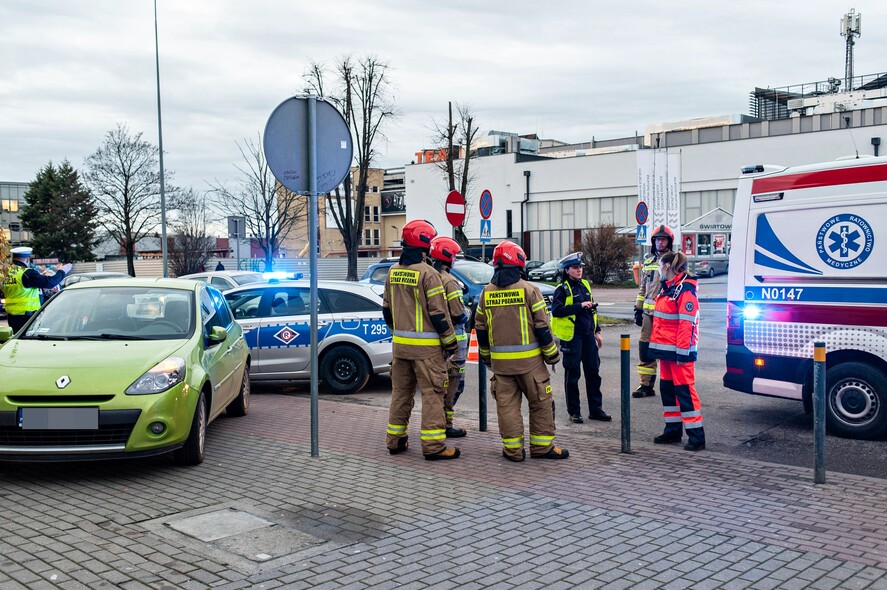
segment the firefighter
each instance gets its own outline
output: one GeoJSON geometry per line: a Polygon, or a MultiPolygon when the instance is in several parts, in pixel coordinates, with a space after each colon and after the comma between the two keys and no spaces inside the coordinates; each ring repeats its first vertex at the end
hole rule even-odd
{"type": "Polygon", "coordinates": [[[18,333],[28,320],[41,306],[41,289],[51,289],[58,285],[71,271],[72,267],[70,263],[64,265],[54,275],[46,276],[38,270],[29,266],[32,248],[28,247],[17,247],[11,249],[12,263],[9,267],[6,280],[2,287],[4,293],[8,324],[14,333],[18,333]]]}
{"type": "Polygon", "coordinates": [[[613,419],[602,409],[602,401],[599,348],[603,345],[601,331],[597,323],[596,306],[589,282],[582,277],[584,265],[581,252],[574,252],[561,259],[560,263],[564,273],[564,280],[555,291],[552,303],[552,330],[560,341],[565,373],[565,390],[567,410],[573,423],[582,423],[579,389],[578,383],[583,368],[585,372],[586,392],[589,409],[589,420],[609,421],[613,419]]]}
{"type": "Polygon", "coordinates": [[[415,391],[418,383],[422,397],[421,420],[421,447],[426,460],[457,459],[460,454],[460,449],[446,446],[446,422],[443,403],[448,383],[445,357],[454,354],[457,348],[456,335],[449,319],[444,289],[439,275],[425,260],[437,231],[429,222],[421,220],[407,222],[402,231],[402,252],[399,262],[390,269],[386,282],[383,300],[383,315],[392,335],[392,349],[393,357],[391,369],[392,388],[386,444],[391,455],[408,450],[407,426],[414,403],[415,391]]]}
{"type": "Polygon", "coordinates": [[[550,330],[546,303],[537,287],[521,279],[521,273],[526,263],[526,255],[520,247],[509,241],[503,241],[494,249],[493,258],[495,269],[491,282],[483,289],[475,317],[475,327],[480,358],[494,373],[491,383],[491,392],[496,402],[499,428],[503,446],[502,456],[512,461],[522,462],[525,458],[523,419],[521,413],[521,395],[525,396],[529,405],[530,458],[565,459],[569,456],[568,450],[554,446],[555,425],[549,372],[545,364],[555,365],[559,360],[558,349],[550,330]]]}
{"type": "Polygon", "coordinates": [[[439,236],[432,239],[430,253],[433,267],[440,273],[449,312],[449,316],[454,328],[458,345],[457,351],[447,362],[449,383],[444,400],[444,408],[446,420],[446,438],[466,437],[466,429],[453,427],[454,407],[464,388],[464,375],[468,344],[466,329],[471,313],[464,307],[462,285],[450,272],[456,256],[462,249],[453,238],[439,236]]]}
{"type": "Polygon", "coordinates": [[[636,398],[655,396],[655,387],[657,367],[656,359],[651,357],[648,352],[653,323],[653,313],[656,297],[659,293],[661,285],[658,273],[660,259],[667,252],[671,252],[674,240],[674,235],[671,229],[665,225],[659,225],[651,235],[651,251],[644,259],[641,271],[640,285],[636,301],[634,314],[636,326],[641,327],[639,339],[639,358],[638,371],[640,383],[631,395],[636,398]]]}
{"type": "Polygon", "coordinates": [[[656,444],[680,443],[682,439],[682,430],[686,430],[688,441],[684,448],[689,451],[698,451],[705,448],[705,438],[702,420],[701,405],[695,387],[694,365],[697,357],[698,325],[697,279],[687,274],[687,257],[681,252],[668,252],[659,260],[659,270],[662,280],[662,289],[656,300],[653,326],[649,350],[651,356],[660,360],[660,388],[665,426],[663,434],[654,438],[656,444]]]}

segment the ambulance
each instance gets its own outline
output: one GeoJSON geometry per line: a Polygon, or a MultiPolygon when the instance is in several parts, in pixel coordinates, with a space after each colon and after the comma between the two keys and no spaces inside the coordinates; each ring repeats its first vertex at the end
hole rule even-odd
{"type": "Polygon", "coordinates": [[[828,432],[849,438],[876,439],[887,437],[887,158],[864,157],[793,168],[760,164],[743,168],[735,203],[727,292],[727,342],[725,386],[744,393],[800,400],[809,412],[812,408],[814,342],[823,341],[826,346],[826,398],[828,432]]]}

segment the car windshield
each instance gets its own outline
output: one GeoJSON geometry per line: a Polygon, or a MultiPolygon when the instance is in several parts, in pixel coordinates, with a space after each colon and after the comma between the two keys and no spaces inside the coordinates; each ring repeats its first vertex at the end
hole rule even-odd
{"type": "Polygon", "coordinates": [[[231,277],[234,281],[240,285],[244,285],[259,282],[263,282],[265,279],[262,274],[258,273],[249,273],[243,274],[234,275],[231,277]]]}
{"type": "Polygon", "coordinates": [[[468,261],[456,261],[454,268],[469,281],[476,284],[486,284],[490,282],[494,271],[493,267],[484,263],[468,261]]]}
{"type": "Polygon", "coordinates": [[[185,290],[150,287],[96,287],[81,289],[72,288],[62,291],[44,306],[21,337],[25,339],[70,340],[167,340],[188,338],[193,334],[195,309],[193,293],[185,290]]]}

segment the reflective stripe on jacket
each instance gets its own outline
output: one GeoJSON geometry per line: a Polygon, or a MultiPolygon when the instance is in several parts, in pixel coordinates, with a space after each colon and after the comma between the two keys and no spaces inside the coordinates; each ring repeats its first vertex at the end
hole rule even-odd
{"type": "Polygon", "coordinates": [[[655,300],[661,289],[661,283],[658,272],[659,268],[659,257],[651,253],[645,257],[641,269],[639,290],[636,298],[635,309],[642,310],[648,315],[652,315],[655,305],[655,300]]]}
{"type": "Polygon", "coordinates": [[[17,264],[13,264],[9,266],[7,278],[3,286],[3,290],[5,301],[5,306],[7,313],[14,315],[21,315],[38,310],[41,306],[40,299],[40,291],[36,288],[25,288],[23,285],[23,275],[28,269],[17,264]]]}
{"type": "Polygon", "coordinates": [[[650,340],[649,355],[654,358],[680,362],[695,362],[697,358],[698,328],[698,304],[696,279],[684,273],[667,282],[665,287],[657,298],[653,319],[653,328],[650,340]]]}
{"type": "Polygon", "coordinates": [[[390,270],[386,281],[382,307],[388,308],[392,318],[392,352],[394,357],[403,359],[414,360],[428,358],[440,354],[440,347],[455,341],[456,336],[449,318],[444,289],[438,272],[424,262],[408,265],[394,265],[390,270]]]}
{"type": "Polygon", "coordinates": [[[548,333],[550,329],[549,318],[545,302],[538,288],[522,280],[505,287],[498,287],[491,283],[484,288],[475,317],[475,326],[478,333],[479,355],[491,358],[493,373],[505,375],[515,375],[528,373],[541,364],[543,355],[547,357],[557,354],[557,346],[548,333]],[[550,342],[542,347],[537,336],[536,330],[544,330],[550,342]]]}
{"type": "MultiPolygon", "coordinates": [[[[576,314],[559,317],[552,315],[551,324],[552,333],[562,341],[571,341],[574,337],[576,321],[576,314]]],[[[569,280],[565,280],[559,287],[565,289],[566,295],[564,305],[569,306],[573,304],[573,293],[569,280]]],[[[581,278],[581,283],[587,291],[589,295],[589,300],[593,302],[593,295],[591,287],[587,280],[581,278]]],[[[597,315],[593,314],[594,327],[597,329],[597,315]]]]}

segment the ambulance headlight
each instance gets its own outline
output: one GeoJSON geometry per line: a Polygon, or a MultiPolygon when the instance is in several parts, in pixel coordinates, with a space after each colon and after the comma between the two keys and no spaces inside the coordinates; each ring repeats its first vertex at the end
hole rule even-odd
{"type": "Polygon", "coordinates": [[[744,319],[749,320],[755,320],[761,317],[761,311],[759,307],[755,305],[746,305],[743,311],[743,315],[744,319]]]}

